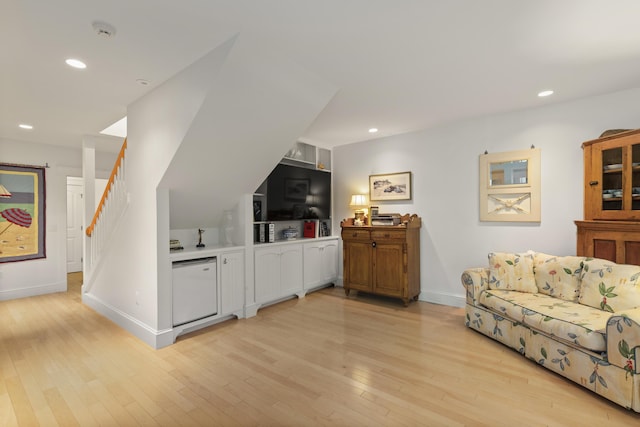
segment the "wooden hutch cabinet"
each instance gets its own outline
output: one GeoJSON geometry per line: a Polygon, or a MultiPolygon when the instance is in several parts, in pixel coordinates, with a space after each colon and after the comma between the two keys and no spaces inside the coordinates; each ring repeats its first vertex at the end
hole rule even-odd
{"type": "Polygon", "coordinates": [[[575,221],[578,230],[577,255],[588,256],[606,259],[619,263],[632,264],[640,264],[640,129],[613,134],[583,143],[584,159],[584,221],[575,221]]]}
{"type": "Polygon", "coordinates": [[[420,291],[420,240],[419,233],[421,225],[421,219],[415,215],[410,216],[406,215],[403,219],[403,224],[396,226],[353,226],[352,221],[342,221],[343,259],[344,264],[343,277],[345,294],[348,295],[352,289],[369,293],[400,298],[407,306],[410,301],[418,298],[420,291]]]}

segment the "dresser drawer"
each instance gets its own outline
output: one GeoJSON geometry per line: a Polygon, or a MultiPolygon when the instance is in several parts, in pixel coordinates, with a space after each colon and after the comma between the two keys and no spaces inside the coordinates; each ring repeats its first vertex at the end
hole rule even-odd
{"type": "Polygon", "coordinates": [[[371,239],[375,241],[380,240],[399,240],[404,241],[406,237],[406,233],[405,230],[373,230],[371,233],[371,239]]]}
{"type": "Polygon", "coordinates": [[[370,231],[365,229],[359,229],[351,228],[347,229],[345,228],[342,232],[342,240],[370,240],[370,231]]]}

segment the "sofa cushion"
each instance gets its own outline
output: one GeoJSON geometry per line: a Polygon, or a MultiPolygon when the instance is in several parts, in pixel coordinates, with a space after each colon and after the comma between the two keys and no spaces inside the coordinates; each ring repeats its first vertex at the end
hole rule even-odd
{"type": "Polygon", "coordinates": [[[521,292],[534,293],[538,292],[534,276],[533,267],[533,252],[521,253],[492,253],[488,254],[490,268],[488,285],[490,289],[495,289],[512,290],[521,292]]]}
{"type": "Polygon", "coordinates": [[[556,297],[567,301],[578,302],[580,291],[580,281],[582,270],[582,264],[586,257],[570,256],[565,256],[561,257],[542,253],[536,253],[534,257],[534,274],[537,287],[540,293],[556,297]]]}
{"type": "Polygon", "coordinates": [[[489,289],[482,292],[479,300],[481,304],[491,310],[515,321],[520,322],[534,329],[561,340],[574,343],[589,350],[599,352],[606,351],[606,326],[611,314],[595,308],[564,300],[540,293],[534,294],[510,291],[489,289]]]}
{"type": "Polygon", "coordinates": [[[586,258],[583,265],[579,303],[610,312],[615,312],[640,307],[640,266],[620,264],[601,259],[586,258]]]}

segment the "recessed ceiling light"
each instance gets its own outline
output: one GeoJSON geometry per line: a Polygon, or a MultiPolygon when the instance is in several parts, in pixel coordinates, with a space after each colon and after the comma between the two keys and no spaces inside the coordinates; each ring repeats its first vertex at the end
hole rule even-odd
{"type": "Polygon", "coordinates": [[[19,127],[26,130],[32,130],[33,128],[33,126],[28,124],[19,124],[19,127]]]}
{"type": "Polygon", "coordinates": [[[374,133],[378,132],[378,129],[376,128],[371,128],[367,131],[370,133],[374,133]]]}
{"type": "Polygon", "coordinates": [[[80,69],[84,69],[87,67],[85,63],[77,59],[74,59],[70,58],[65,61],[67,65],[68,65],[74,68],[80,69]]]}
{"type": "Polygon", "coordinates": [[[539,98],[540,97],[544,97],[552,95],[555,92],[552,90],[546,90],[538,93],[539,98]]]}

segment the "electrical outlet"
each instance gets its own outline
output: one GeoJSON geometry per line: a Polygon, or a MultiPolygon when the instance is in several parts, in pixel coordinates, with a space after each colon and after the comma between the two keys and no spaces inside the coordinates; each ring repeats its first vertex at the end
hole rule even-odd
{"type": "Polygon", "coordinates": [[[135,302],[136,306],[140,306],[140,293],[137,289],[135,292],[135,302]]]}

